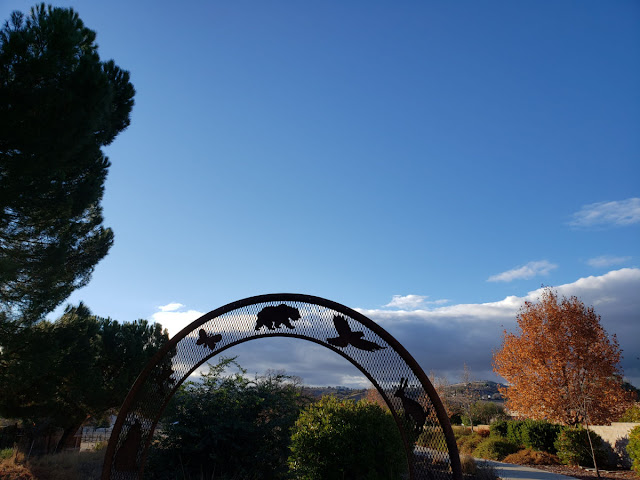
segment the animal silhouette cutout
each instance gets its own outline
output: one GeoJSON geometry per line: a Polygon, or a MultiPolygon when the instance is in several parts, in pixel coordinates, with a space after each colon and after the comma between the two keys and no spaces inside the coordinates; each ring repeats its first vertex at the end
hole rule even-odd
{"type": "Polygon", "coordinates": [[[275,330],[283,325],[292,330],[294,327],[291,323],[291,321],[299,320],[301,317],[298,309],[285,304],[281,304],[277,306],[269,306],[262,309],[258,314],[255,330],[258,330],[264,326],[265,326],[270,330],[275,330]]]}
{"type": "Polygon", "coordinates": [[[408,383],[408,379],[401,378],[400,386],[393,395],[401,400],[406,420],[413,420],[414,424],[414,430],[417,434],[421,432],[426,421],[426,413],[422,406],[416,401],[406,396],[406,388],[408,383]]]}
{"type": "Polygon", "coordinates": [[[221,334],[210,335],[209,337],[204,329],[199,329],[199,337],[197,341],[196,340],[196,345],[201,345],[205,348],[208,347],[212,350],[214,350],[217,342],[219,342],[222,338],[221,334]]]}
{"type": "Polygon", "coordinates": [[[351,345],[356,348],[367,351],[375,351],[387,348],[374,343],[374,342],[363,339],[364,333],[362,332],[353,332],[349,326],[347,319],[336,314],[333,318],[334,325],[339,335],[338,337],[327,338],[327,342],[332,345],[343,348],[351,345]]]}
{"type": "Polygon", "coordinates": [[[171,390],[176,381],[170,376],[174,373],[171,367],[163,363],[159,372],[156,377],[156,383],[161,394],[164,395],[167,390],[171,390]]]}

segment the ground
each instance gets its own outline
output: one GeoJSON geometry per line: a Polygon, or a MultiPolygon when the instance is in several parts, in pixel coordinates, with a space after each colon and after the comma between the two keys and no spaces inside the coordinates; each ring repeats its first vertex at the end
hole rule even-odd
{"type": "MultiPolygon", "coordinates": [[[[540,465],[529,465],[530,467],[551,472],[569,476],[584,480],[591,480],[597,477],[595,471],[576,467],[561,465],[550,466],[540,465]]],[[[640,480],[640,475],[630,470],[623,470],[619,471],[601,471],[600,474],[601,479],[610,480],[640,480]]]]}

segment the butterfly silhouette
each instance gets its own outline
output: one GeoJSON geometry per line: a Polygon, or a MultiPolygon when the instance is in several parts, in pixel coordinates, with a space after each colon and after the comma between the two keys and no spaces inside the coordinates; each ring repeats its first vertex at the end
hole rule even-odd
{"type": "Polygon", "coordinates": [[[327,342],[338,347],[347,347],[349,344],[358,349],[369,351],[374,351],[386,348],[379,345],[373,342],[363,339],[364,333],[362,332],[355,332],[351,330],[346,319],[341,316],[335,315],[333,318],[334,325],[339,335],[338,337],[327,338],[327,342]]]}
{"type": "Polygon", "coordinates": [[[199,329],[199,337],[197,341],[196,340],[196,345],[201,345],[205,348],[208,347],[213,350],[215,349],[216,343],[222,339],[222,334],[217,334],[209,336],[204,329],[199,329]]]}

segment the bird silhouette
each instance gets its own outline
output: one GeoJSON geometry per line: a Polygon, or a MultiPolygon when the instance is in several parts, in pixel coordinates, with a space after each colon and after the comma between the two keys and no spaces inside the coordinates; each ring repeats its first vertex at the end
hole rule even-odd
{"type": "Polygon", "coordinates": [[[196,340],[196,345],[201,345],[205,348],[208,347],[213,350],[215,349],[216,343],[222,339],[222,334],[217,334],[209,336],[204,329],[199,329],[199,337],[197,341],[196,340]]]}
{"type": "Polygon", "coordinates": [[[343,348],[349,345],[351,345],[356,348],[367,351],[374,351],[386,348],[368,340],[363,339],[364,333],[362,332],[355,332],[351,330],[346,319],[341,316],[335,315],[333,318],[333,322],[339,335],[338,337],[327,338],[327,342],[332,345],[343,348]]]}

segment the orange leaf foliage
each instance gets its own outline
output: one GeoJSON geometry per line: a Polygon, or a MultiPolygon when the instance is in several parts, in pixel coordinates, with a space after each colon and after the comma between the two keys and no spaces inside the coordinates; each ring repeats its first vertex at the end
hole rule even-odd
{"type": "Polygon", "coordinates": [[[622,373],[619,368],[621,352],[615,335],[609,337],[601,325],[599,316],[575,297],[559,299],[550,289],[546,289],[538,303],[526,302],[517,318],[520,335],[504,332],[502,347],[493,357],[493,368],[496,373],[507,380],[509,387],[500,391],[507,399],[506,407],[520,415],[535,419],[543,419],[567,425],[574,425],[586,422],[593,424],[607,424],[616,419],[630,402],[630,395],[622,389],[622,373]]]}

